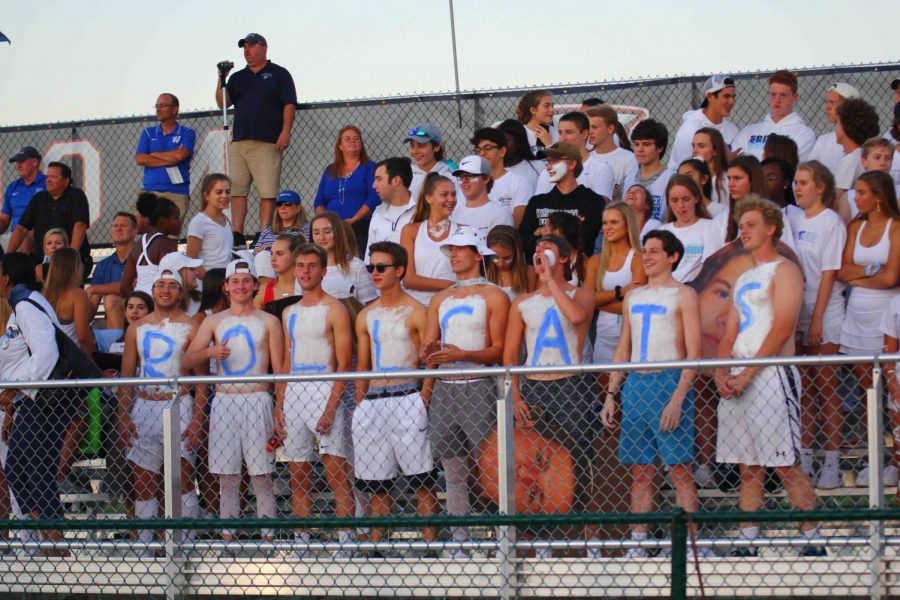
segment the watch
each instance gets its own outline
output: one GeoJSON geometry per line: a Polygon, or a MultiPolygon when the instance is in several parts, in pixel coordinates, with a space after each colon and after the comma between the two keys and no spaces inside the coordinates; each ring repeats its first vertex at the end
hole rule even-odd
{"type": "Polygon", "coordinates": [[[618,285],[614,287],[616,301],[622,301],[624,297],[623,298],[622,291],[622,287],[618,285]]]}

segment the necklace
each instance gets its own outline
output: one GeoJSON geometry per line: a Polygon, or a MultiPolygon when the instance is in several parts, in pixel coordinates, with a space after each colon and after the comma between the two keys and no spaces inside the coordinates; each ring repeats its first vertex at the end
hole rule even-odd
{"type": "Polygon", "coordinates": [[[466,287],[470,287],[480,285],[487,285],[491,283],[483,276],[480,276],[475,278],[464,280],[458,280],[454,286],[461,288],[466,287]]]}
{"type": "Polygon", "coordinates": [[[445,219],[433,226],[430,221],[427,223],[428,231],[429,235],[433,238],[438,238],[448,231],[450,224],[449,219],[445,219]]]}
{"type": "Polygon", "coordinates": [[[345,175],[341,175],[338,179],[338,184],[339,204],[342,205],[344,204],[345,194],[345,187],[349,179],[352,177],[359,165],[359,162],[350,172],[345,175]]]}

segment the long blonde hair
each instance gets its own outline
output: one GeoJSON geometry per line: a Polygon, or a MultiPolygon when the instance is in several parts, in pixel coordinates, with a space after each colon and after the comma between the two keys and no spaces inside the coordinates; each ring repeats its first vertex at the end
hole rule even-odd
{"type": "Polygon", "coordinates": [[[81,276],[80,269],[83,268],[80,256],[77,250],[66,247],[59,249],[51,256],[46,280],[42,289],[42,293],[52,307],[58,311],[60,301],[70,288],[81,288],[81,276]]]}
{"type": "MultiPolygon", "coordinates": [[[[616,210],[621,214],[625,221],[626,225],[626,238],[630,248],[639,254],[643,252],[640,243],[635,214],[633,210],[628,205],[623,202],[617,202],[606,207],[603,212],[611,210],[616,210]]],[[[602,283],[608,268],[611,249],[611,244],[604,243],[600,253],[599,257],[595,287],[597,291],[603,291],[602,283]]]]}
{"type": "Polygon", "coordinates": [[[312,239],[312,226],[317,220],[324,219],[328,221],[332,228],[334,240],[334,254],[337,265],[345,272],[349,271],[350,260],[356,255],[356,241],[351,228],[345,224],[338,214],[332,211],[324,211],[313,218],[311,222],[310,233],[312,239]]]}

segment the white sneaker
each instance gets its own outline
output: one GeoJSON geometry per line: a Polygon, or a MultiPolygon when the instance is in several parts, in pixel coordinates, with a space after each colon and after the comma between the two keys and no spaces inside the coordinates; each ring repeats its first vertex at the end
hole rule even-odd
{"type": "MultiPolygon", "coordinates": [[[[601,548],[590,548],[590,547],[586,549],[586,558],[596,560],[602,558],[602,552],[601,548]]],[[[589,541],[599,541],[595,538],[589,541]]]]}
{"type": "Polygon", "coordinates": [[[641,547],[637,547],[633,548],[629,548],[625,554],[625,558],[632,559],[643,559],[648,558],[648,554],[646,549],[641,547]]]}
{"type": "MultiPolygon", "coordinates": [[[[888,465],[883,468],[882,474],[883,484],[886,487],[890,487],[897,486],[898,482],[898,470],[896,466],[892,465],[888,465]]],[[[856,474],[855,487],[868,487],[869,483],[869,467],[867,464],[856,474]]]]}
{"type": "Polygon", "coordinates": [[[695,482],[697,487],[703,489],[714,489],[717,487],[712,468],[710,464],[704,464],[697,467],[694,472],[695,482]]]}
{"type": "Polygon", "coordinates": [[[814,484],[818,489],[827,490],[835,489],[841,487],[843,483],[841,471],[835,467],[831,468],[823,467],[820,472],[817,480],[814,484]]]}
{"type": "Polygon", "coordinates": [[[348,560],[353,558],[353,554],[351,550],[340,549],[336,550],[332,553],[332,558],[338,560],[348,560]]]}
{"type": "Polygon", "coordinates": [[[535,552],[535,558],[542,560],[548,560],[553,558],[553,552],[551,548],[538,548],[535,552]]]}
{"type": "Polygon", "coordinates": [[[469,553],[461,549],[453,549],[450,554],[450,558],[454,560],[467,560],[471,558],[469,553]]]}

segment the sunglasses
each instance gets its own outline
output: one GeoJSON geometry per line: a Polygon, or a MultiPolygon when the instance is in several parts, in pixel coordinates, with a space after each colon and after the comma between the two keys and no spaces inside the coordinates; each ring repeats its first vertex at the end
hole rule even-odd
{"type": "Polygon", "coordinates": [[[370,264],[366,265],[366,269],[370,274],[374,272],[383,273],[389,268],[393,268],[397,266],[393,264],[386,264],[381,263],[377,264],[370,264]]]}
{"type": "Polygon", "coordinates": [[[297,206],[297,204],[293,202],[277,202],[275,207],[288,206],[297,206]]]}
{"type": "Polygon", "coordinates": [[[418,136],[431,137],[429,133],[421,129],[412,129],[408,130],[408,135],[411,136],[418,136]]]}

